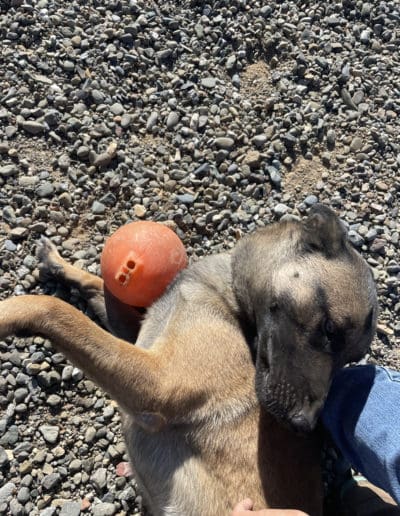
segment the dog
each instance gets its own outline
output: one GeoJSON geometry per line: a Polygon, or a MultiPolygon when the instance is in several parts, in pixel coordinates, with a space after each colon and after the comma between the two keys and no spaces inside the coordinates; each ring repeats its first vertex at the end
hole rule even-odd
{"type": "Polygon", "coordinates": [[[53,244],[45,240],[39,252],[42,274],[78,288],[107,330],[101,327],[70,305],[51,296],[20,296],[0,301],[0,337],[26,332],[45,336],[73,363],[117,401],[122,411],[124,435],[135,476],[151,513],[156,516],[206,516],[229,515],[238,500],[249,496],[255,503],[255,509],[266,507],[300,509],[313,516],[321,515],[323,499],[320,464],[320,444],[314,428],[334,372],[348,362],[359,360],[367,351],[374,333],[377,314],[376,295],[372,275],[366,263],[347,241],[345,229],[336,215],[324,205],[315,205],[306,220],[278,222],[243,238],[231,253],[205,257],[185,269],[144,315],[112,298],[99,278],[70,265],[61,258],[53,244]]]}

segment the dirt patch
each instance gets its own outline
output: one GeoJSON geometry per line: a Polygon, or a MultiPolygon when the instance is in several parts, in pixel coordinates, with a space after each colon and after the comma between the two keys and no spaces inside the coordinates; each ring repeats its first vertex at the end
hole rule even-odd
{"type": "Polygon", "coordinates": [[[56,155],[53,148],[52,150],[38,141],[28,140],[18,144],[14,147],[17,149],[19,158],[24,160],[28,163],[29,167],[28,173],[36,174],[45,171],[49,172],[53,178],[59,179],[59,171],[56,171],[51,167],[56,155]]]}
{"type": "Polygon", "coordinates": [[[328,171],[319,158],[315,156],[311,161],[301,157],[297,161],[292,170],[286,173],[283,180],[283,188],[284,192],[289,194],[295,198],[301,198],[315,191],[316,184],[322,180],[323,173],[328,171]]]}
{"type": "Polygon", "coordinates": [[[271,72],[269,66],[263,61],[258,61],[247,66],[241,75],[241,93],[245,96],[259,96],[262,94],[266,94],[270,95],[272,90],[271,77],[271,72]]]}

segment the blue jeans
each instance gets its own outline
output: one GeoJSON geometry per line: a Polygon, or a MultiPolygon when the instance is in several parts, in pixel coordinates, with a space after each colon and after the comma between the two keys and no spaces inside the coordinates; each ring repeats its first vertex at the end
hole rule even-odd
{"type": "Polygon", "coordinates": [[[365,365],[342,369],[335,377],[322,414],[323,423],[330,433],[336,445],[353,467],[360,472],[370,481],[390,494],[400,505],[400,373],[380,367],[369,365],[365,365]]]}

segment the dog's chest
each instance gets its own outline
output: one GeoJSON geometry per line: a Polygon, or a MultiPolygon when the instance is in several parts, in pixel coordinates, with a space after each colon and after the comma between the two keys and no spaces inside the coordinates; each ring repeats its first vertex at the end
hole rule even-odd
{"type": "Polygon", "coordinates": [[[186,442],[185,435],[174,428],[167,428],[154,434],[146,432],[137,426],[131,418],[127,417],[124,423],[124,432],[129,454],[134,472],[134,476],[141,489],[154,516],[186,516],[202,514],[202,508],[198,503],[206,497],[212,496],[213,486],[209,485],[210,481],[208,474],[204,469],[204,463],[197,458],[192,446],[186,442]],[[199,493],[199,486],[205,493],[199,493]]]}

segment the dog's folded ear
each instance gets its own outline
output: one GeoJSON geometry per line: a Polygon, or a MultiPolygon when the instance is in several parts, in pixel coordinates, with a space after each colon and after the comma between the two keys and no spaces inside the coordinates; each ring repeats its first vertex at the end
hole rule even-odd
{"type": "Polygon", "coordinates": [[[345,244],[347,240],[347,234],[345,226],[334,212],[326,206],[321,204],[315,204],[311,209],[309,214],[303,225],[304,244],[309,251],[317,251],[323,253],[327,258],[332,258],[345,249],[345,244]]]}

